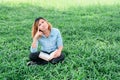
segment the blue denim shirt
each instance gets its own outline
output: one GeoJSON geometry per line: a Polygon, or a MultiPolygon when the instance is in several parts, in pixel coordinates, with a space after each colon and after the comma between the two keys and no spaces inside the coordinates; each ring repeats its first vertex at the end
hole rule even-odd
{"type": "Polygon", "coordinates": [[[41,45],[41,50],[44,51],[48,52],[48,53],[57,49],[58,49],[59,46],[63,46],[62,38],[59,30],[55,28],[51,28],[51,31],[49,37],[47,37],[44,35],[41,36],[38,40],[36,46],[37,44],[37,47],[36,48],[32,48],[32,45],[30,50],[31,52],[32,53],[37,52],[38,47],[38,43],[39,44],[41,45]]]}

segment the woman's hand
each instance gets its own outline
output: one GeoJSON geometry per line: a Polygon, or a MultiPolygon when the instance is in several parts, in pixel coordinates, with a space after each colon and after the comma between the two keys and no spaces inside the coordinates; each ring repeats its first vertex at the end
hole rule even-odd
{"type": "Polygon", "coordinates": [[[36,40],[38,40],[40,36],[41,37],[43,34],[43,33],[39,28],[35,35],[33,39],[33,41],[36,40]]]}
{"type": "Polygon", "coordinates": [[[63,46],[60,46],[58,49],[51,53],[51,56],[52,54],[53,58],[56,58],[60,56],[61,54],[61,52],[63,48],[63,46]]]}
{"type": "Polygon", "coordinates": [[[60,56],[61,55],[61,51],[60,50],[56,50],[53,58],[56,58],[60,56]]]}
{"type": "Polygon", "coordinates": [[[38,29],[38,30],[35,35],[33,39],[32,46],[32,48],[36,48],[36,45],[38,39],[40,39],[38,38],[42,36],[43,32],[38,29]]]}

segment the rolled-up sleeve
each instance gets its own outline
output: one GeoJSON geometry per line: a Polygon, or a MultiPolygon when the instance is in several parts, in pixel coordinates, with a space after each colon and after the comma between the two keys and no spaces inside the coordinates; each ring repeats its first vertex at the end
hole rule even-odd
{"type": "Polygon", "coordinates": [[[63,46],[63,43],[61,34],[59,30],[58,31],[57,40],[57,44],[58,48],[59,46],[63,46]]]}
{"type": "Polygon", "coordinates": [[[38,46],[38,42],[37,40],[36,47],[37,48],[33,48],[32,45],[30,49],[31,53],[33,53],[37,52],[38,46]]]}

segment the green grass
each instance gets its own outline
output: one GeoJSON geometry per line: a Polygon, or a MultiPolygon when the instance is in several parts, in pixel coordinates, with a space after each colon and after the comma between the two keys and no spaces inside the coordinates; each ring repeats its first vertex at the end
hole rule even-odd
{"type": "Polygon", "coordinates": [[[64,0],[28,0],[20,0],[22,1],[16,0],[0,0],[0,80],[120,80],[120,1],[118,0],[111,0],[107,2],[107,0],[98,0],[100,1],[94,0],[69,0],[65,2],[64,1],[64,0]],[[54,65],[50,64],[42,66],[29,66],[31,67],[26,66],[26,60],[28,60],[28,56],[30,52],[30,48],[32,40],[31,35],[31,30],[32,24],[35,18],[39,17],[40,16],[45,17],[53,26],[54,27],[59,28],[63,37],[64,47],[63,52],[64,52],[66,56],[65,60],[63,64],[59,63],[60,64],[54,65]]]}

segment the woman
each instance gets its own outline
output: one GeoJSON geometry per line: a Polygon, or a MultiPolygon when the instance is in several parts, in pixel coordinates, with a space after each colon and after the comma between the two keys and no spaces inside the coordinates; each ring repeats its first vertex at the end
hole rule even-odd
{"type": "Polygon", "coordinates": [[[27,65],[42,64],[48,64],[46,63],[50,62],[54,64],[60,62],[64,60],[64,55],[61,53],[63,48],[63,44],[61,35],[59,30],[55,28],[52,28],[50,24],[51,23],[46,22],[48,21],[44,19],[45,18],[40,17],[36,19],[35,19],[32,29],[32,33],[33,43],[32,41],[30,52],[31,50],[30,57],[29,55],[30,60],[27,64],[27,65]],[[38,47],[39,43],[41,47],[41,51],[40,51],[36,50],[39,48],[38,47]]]}

